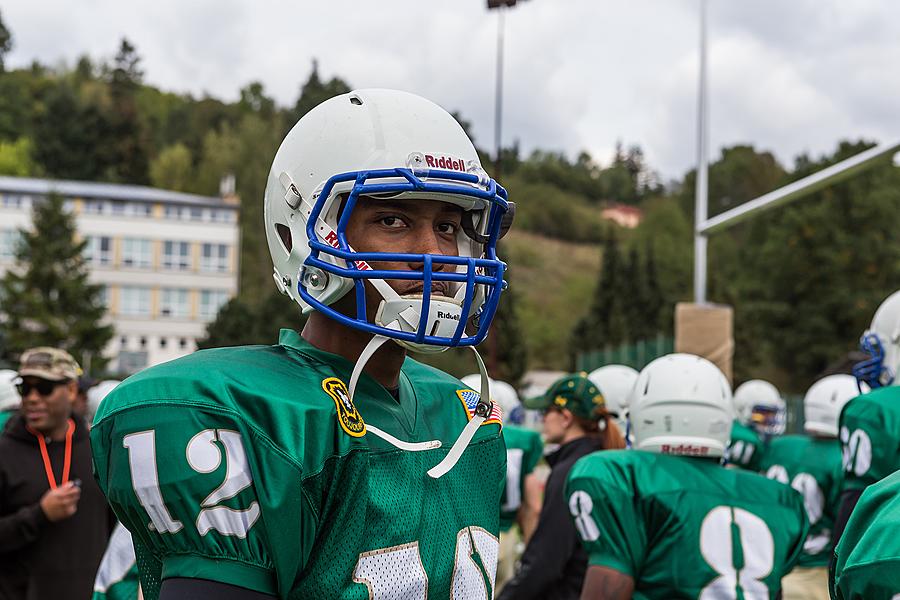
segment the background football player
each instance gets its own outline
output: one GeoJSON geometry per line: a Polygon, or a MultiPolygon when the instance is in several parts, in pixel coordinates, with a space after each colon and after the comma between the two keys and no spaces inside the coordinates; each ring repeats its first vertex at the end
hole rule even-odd
{"type": "Polygon", "coordinates": [[[828,600],[828,567],[833,549],[831,537],[838,506],[842,472],[840,444],[837,440],[839,415],[844,405],[857,394],[857,384],[854,376],[840,374],[825,377],[812,385],[804,396],[805,435],[789,435],[773,439],[765,452],[762,467],[766,476],[791,486],[803,495],[810,526],[809,533],[795,569],[783,579],[784,600],[828,600]]]}
{"type": "Polygon", "coordinates": [[[626,439],[629,443],[630,431],[628,425],[628,407],[627,402],[633,386],[638,377],[638,371],[626,365],[611,364],[599,368],[589,373],[588,377],[603,393],[607,411],[613,418],[626,439]]]}
{"type": "Polygon", "coordinates": [[[809,528],[801,496],[792,488],[747,471],[723,469],[720,464],[728,441],[734,415],[729,382],[714,364],[696,355],[674,354],[655,359],[641,371],[628,406],[634,429],[635,450],[592,453],[577,462],[569,475],[565,492],[572,519],[590,560],[581,599],[621,600],[636,597],[647,599],[696,598],[776,598],[783,575],[794,566],[809,528]]]}
{"type": "Polygon", "coordinates": [[[776,387],[767,381],[757,379],[745,382],[736,389],[734,395],[736,418],[733,424],[730,443],[726,453],[726,459],[729,465],[757,472],[760,471],[762,459],[767,443],[772,437],[783,433],[785,426],[785,402],[776,387]]]}
{"type": "MultiPolygon", "coordinates": [[[[491,399],[501,406],[503,425],[502,433],[506,444],[507,460],[506,480],[500,506],[500,549],[495,588],[500,590],[513,575],[516,562],[521,552],[521,545],[528,542],[536,527],[542,503],[543,485],[534,472],[543,454],[543,444],[539,433],[520,426],[524,411],[515,388],[503,381],[490,379],[491,399]]],[[[480,374],[471,374],[462,378],[462,382],[480,392],[480,374]]]]}
{"type": "MultiPolygon", "coordinates": [[[[505,478],[505,453],[497,410],[455,378],[406,357],[407,350],[440,351],[452,346],[473,347],[484,338],[499,301],[505,265],[496,257],[496,244],[513,211],[504,190],[482,171],[474,146],[451,115],[430,101],[404,92],[371,89],[336,96],[307,113],[286,136],[272,163],[265,194],[265,226],[277,287],[310,314],[303,331],[283,330],[276,345],[212,349],[148,369],[120,384],[102,403],[91,430],[97,477],[119,519],[132,533],[144,596],[149,599],[398,597],[415,598],[491,598],[498,546],[500,496],[505,478]]],[[[478,357],[483,383],[488,378],[478,357]]]]}
{"type": "Polygon", "coordinates": [[[587,557],[579,542],[569,515],[563,492],[566,476],[577,459],[597,450],[625,448],[624,440],[614,421],[606,412],[603,393],[583,373],[563,377],[550,386],[543,396],[525,400],[526,407],[543,411],[543,437],[548,444],[559,444],[558,449],[546,457],[551,469],[545,488],[544,499],[536,529],[523,553],[519,568],[515,575],[500,592],[497,600],[520,600],[525,599],[560,600],[578,597],[587,564],[587,557]]]}
{"type": "Polygon", "coordinates": [[[844,473],[839,511],[835,531],[835,539],[839,538],[847,521],[864,489],[900,469],[900,379],[897,375],[900,364],[900,290],[885,299],[876,311],[869,328],[862,336],[860,346],[871,358],[855,366],[854,371],[862,392],[867,386],[871,391],[862,394],[847,404],[840,416],[839,437],[841,442],[844,473]]]}

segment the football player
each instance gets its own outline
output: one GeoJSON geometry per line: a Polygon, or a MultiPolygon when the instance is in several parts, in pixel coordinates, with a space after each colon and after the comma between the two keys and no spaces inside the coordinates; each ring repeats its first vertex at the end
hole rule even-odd
{"type": "Polygon", "coordinates": [[[588,378],[602,391],[608,412],[612,416],[628,442],[630,442],[630,430],[628,426],[628,409],[627,402],[632,388],[638,377],[638,372],[634,369],[625,365],[612,364],[601,367],[589,373],[588,378]]]}
{"type": "MultiPolygon", "coordinates": [[[[522,541],[527,544],[537,525],[542,499],[542,483],[533,472],[543,453],[543,444],[539,433],[520,426],[524,411],[515,388],[505,382],[493,379],[489,382],[491,399],[499,404],[503,412],[503,425],[502,433],[506,444],[507,460],[506,481],[500,507],[500,553],[495,587],[499,590],[512,577],[518,556],[517,548],[522,541]],[[513,524],[518,525],[518,531],[513,529],[513,524]]],[[[480,392],[480,373],[462,377],[462,382],[480,392]]]]}
{"type": "Polygon", "coordinates": [[[809,435],[790,435],[773,439],[766,451],[762,466],[766,476],[791,486],[802,494],[811,527],[796,568],[783,580],[784,600],[828,600],[828,566],[833,548],[831,536],[838,505],[842,469],[840,444],[837,440],[839,415],[844,405],[857,394],[857,384],[854,376],[839,374],[825,377],[810,387],[804,398],[805,431],[809,435]]]}
{"type": "Polygon", "coordinates": [[[737,417],[733,424],[730,444],[726,452],[726,459],[729,465],[753,471],[759,471],[766,444],[773,436],[783,433],[785,426],[785,403],[776,387],[767,381],[757,379],[745,382],[735,390],[734,401],[737,417]]]}
{"type": "Polygon", "coordinates": [[[775,598],[781,587],[781,578],[792,568],[800,554],[809,527],[801,496],[793,489],[754,473],[720,467],[734,416],[729,382],[714,364],[696,355],[674,354],[655,359],[641,371],[629,403],[635,438],[635,450],[593,453],[577,461],[569,476],[565,492],[572,519],[590,559],[581,598],[612,600],[633,598],[658,599],[686,598],[697,599],[775,598]]]}
{"type": "MultiPolygon", "coordinates": [[[[118,517],[132,534],[144,594],[148,599],[219,598],[491,598],[497,558],[500,496],[505,479],[505,451],[498,410],[459,380],[407,357],[407,351],[435,352],[458,345],[472,348],[485,338],[502,290],[505,264],[496,257],[496,245],[513,212],[504,190],[482,170],[474,145],[451,115],[430,101],[405,92],[373,89],[355,91],[326,100],[303,117],[282,141],[269,173],[264,202],[264,221],[277,287],[310,314],[302,333],[282,329],[277,345],[210,349],[145,370],[120,384],[101,405],[91,432],[97,477],[118,517]]],[[[487,372],[477,357],[485,389],[487,372]]]]}
{"type": "Polygon", "coordinates": [[[869,328],[863,335],[860,342],[861,349],[869,355],[869,359],[857,365],[854,369],[862,394],[847,404],[840,416],[839,438],[841,442],[844,473],[839,511],[835,528],[835,539],[839,539],[844,526],[864,489],[900,469],[900,379],[897,375],[900,368],[900,289],[885,299],[876,311],[869,328]]]}
{"type": "Polygon", "coordinates": [[[866,488],[859,499],[835,550],[833,567],[831,597],[837,600],[896,600],[900,594],[900,516],[900,472],[896,472],[881,481],[866,488]]]}

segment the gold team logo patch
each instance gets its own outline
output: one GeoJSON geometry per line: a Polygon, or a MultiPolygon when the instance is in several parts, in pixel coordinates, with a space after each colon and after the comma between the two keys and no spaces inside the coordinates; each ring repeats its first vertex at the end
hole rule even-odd
{"type": "Polygon", "coordinates": [[[325,392],[334,400],[340,425],[343,430],[349,435],[355,437],[361,437],[366,434],[366,426],[359,412],[352,402],[346,385],[339,378],[331,377],[322,381],[322,386],[325,392]]]}

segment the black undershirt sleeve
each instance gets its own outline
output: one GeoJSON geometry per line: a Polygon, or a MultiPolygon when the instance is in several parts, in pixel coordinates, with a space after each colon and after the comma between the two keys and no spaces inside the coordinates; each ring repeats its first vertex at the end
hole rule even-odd
{"type": "Polygon", "coordinates": [[[844,490],[841,494],[839,504],[839,508],[832,534],[832,547],[836,546],[863,491],[863,489],[853,489],[849,490],[844,490]]]}
{"type": "Polygon", "coordinates": [[[172,578],[163,580],[158,600],[273,600],[275,596],[223,583],[203,579],[172,578]]]}

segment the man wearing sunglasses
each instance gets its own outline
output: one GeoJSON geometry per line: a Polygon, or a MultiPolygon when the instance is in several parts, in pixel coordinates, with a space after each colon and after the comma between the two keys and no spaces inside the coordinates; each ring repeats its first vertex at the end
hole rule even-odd
{"type": "Polygon", "coordinates": [[[110,511],[92,476],[90,440],[84,421],[72,413],[80,367],[66,351],[42,346],[23,353],[16,383],[21,400],[20,410],[8,422],[0,439],[0,599],[27,598],[82,599],[90,596],[93,580],[113,524],[110,511]]]}

